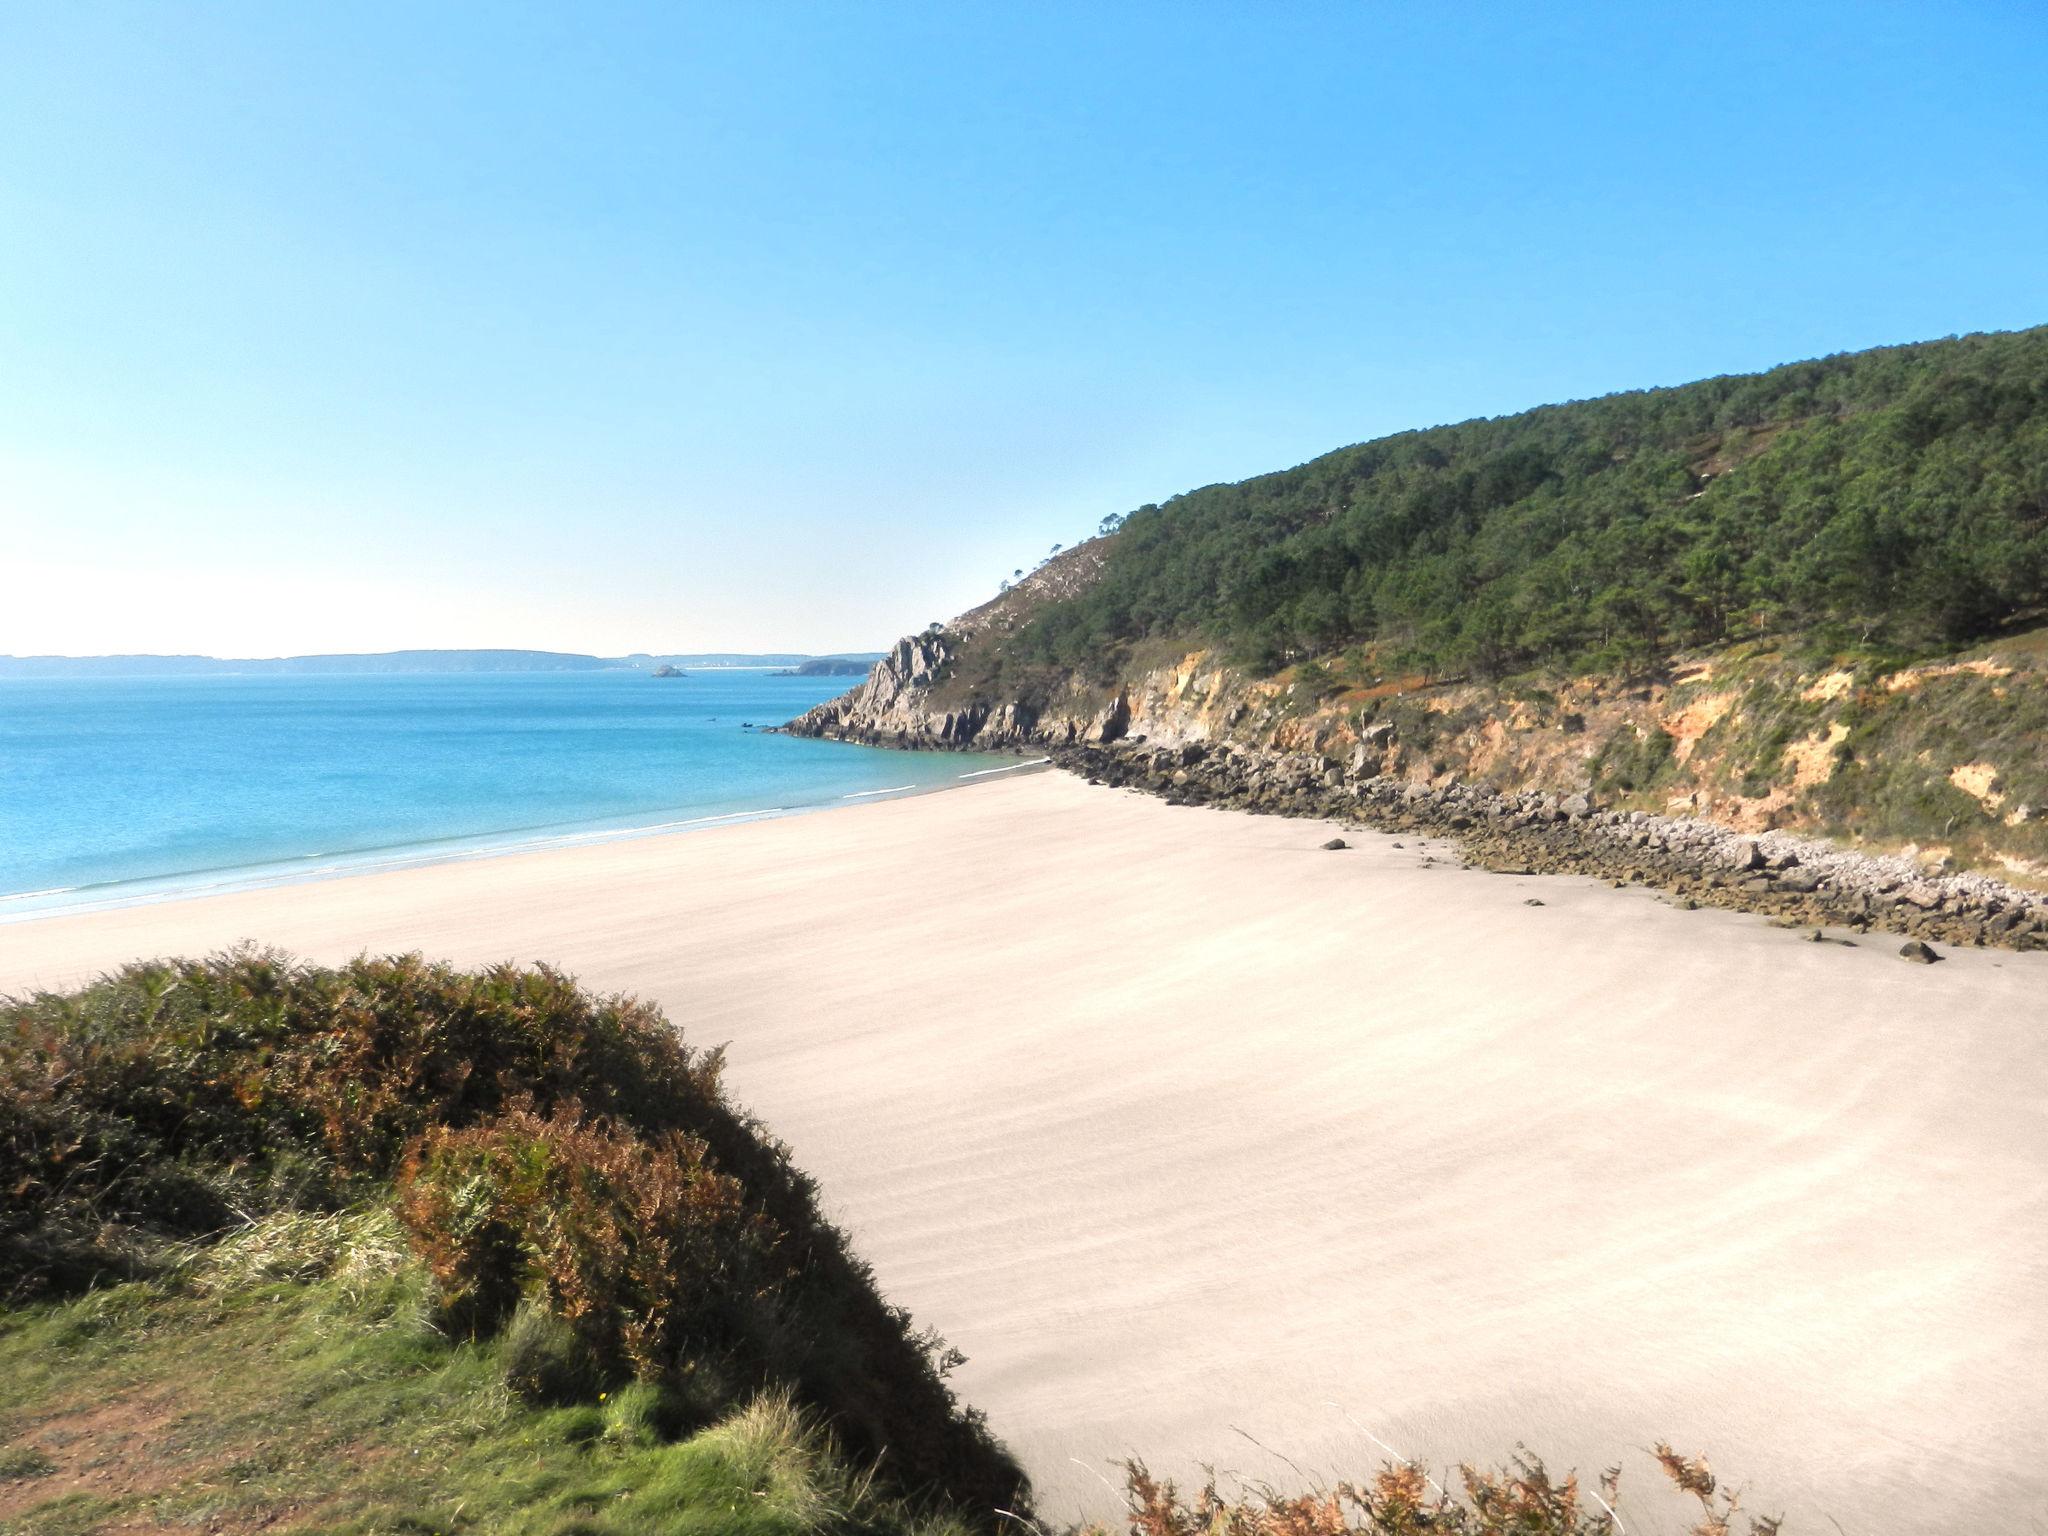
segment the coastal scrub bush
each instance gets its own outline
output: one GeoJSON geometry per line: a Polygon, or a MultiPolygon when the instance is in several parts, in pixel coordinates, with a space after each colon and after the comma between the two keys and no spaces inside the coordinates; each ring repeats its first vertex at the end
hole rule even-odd
{"type": "MultiPolygon", "coordinates": [[[[1458,1495],[1411,1462],[1387,1462],[1370,1480],[1295,1494],[1257,1486],[1233,1500],[1222,1497],[1212,1480],[1190,1499],[1169,1480],[1155,1478],[1141,1460],[1126,1463],[1127,1522],[1131,1536],[1626,1536],[1611,1507],[1619,1491],[1620,1467],[1602,1472],[1596,1490],[1583,1489],[1575,1473],[1556,1478],[1537,1457],[1523,1453],[1506,1468],[1458,1467],[1458,1495]]],[[[1778,1536],[1779,1519],[1745,1514],[1738,1494],[1720,1487],[1703,1458],[1685,1457],[1660,1440],[1652,1455],[1675,1489],[1696,1501],[1700,1509],[1689,1536],[1731,1536],[1739,1515],[1751,1536],[1778,1536]]],[[[1098,1526],[1088,1536],[1105,1536],[1098,1526]]]]}
{"type": "Polygon", "coordinates": [[[0,1304],[74,1292],[114,1280],[206,1274],[195,1253],[233,1254],[210,1270],[295,1279],[318,1272],[352,1221],[395,1209],[406,1245],[426,1267],[443,1321],[478,1339],[522,1318],[516,1369],[537,1398],[570,1398],[629,1376],[660,1382],[700,1423],[765,1390],[825,1416],[852,1456],[881,1459],[893,1492],[992,1509],[1024,1498],[1022,1475],[944,1382],[945,1350],[881,1298],[784,1149],[722,1096],[719,1053],[692,1051],[656,1008],[629,998],[592,996],[549,967],[459,971],[412,956],[361,958],[329,970],[250,948],[208,958],[134,964],[77,991],[0,1000],[0,1304]]]}
{"type": "Polygon", "coordinates": [[[1320,660],[1312,659],[1299,665],[1295,670],[1295,689],[1298,700],[1305,705],[1317,703],[1343,687],[1330,668],[1320,660]]]}
{"type": "Polygon", "coordinates": [[[2002,851],[2048,861],[2048,678],[2024,667],[2008,676],[1959,675],[1931,678],[1914,688],[1869,690],[1841,719],[1850,732],[1838,748],[1835,772],[1810,793],[1815,808],[1830,831],[1884,841],[1912,840],[1951,844],[1961,862],[1983,862],[2002,851]],[[1992,799],[1979,801],[1951,781],[1952,770],[1967,763],[1992,769],[1992,799]]]}
{"type": "Polygon", "coordinates": [[[544,1119],[521,1107],[478,1126],[430,1129],[415,1146],[398,1178],[401,1215],[451,1311],[472,1331],[492,1331],[526,1294],[543,1296],[548,1311],[572,1327],[601,1366],[654,1377],[702,1347],[734,1343],[730,1308],[736,1292],[766,1288],[775,1232],[764,1217],[748,1219],[739,1182],[710,1167],[704,1142],[672,1131],[644,1140],[586,1121],[572,1105],[544,1119]]]}
{"type": "Polygon", "coordinates": [[[1599,790],[1637,792],[1649,789],[1667,775],[1673,761],[1674,739],[1662,729],[1646,728],[1616,730],[1589,765],[1593,784],[1599,790]]]}
{"type": "Polygon", "coordinates": [[[20,1280],[29,1228],[117,1228],[194,1236],[275,1208],[339,1208],[391,1179],[406,1147],[432,1126],[469,1126],[517,1102],[545,1115],[568,1101],[642,1131],[715,1123],[730,1143],[738,1122],[718,1096],[718,1055],[689,1051],[653,1008],[626,998],[592,999],[548,967],[461,973],[409,956],[357,961],[335,971],[296,966],[276,954],[247,950],[207,960],[135,964],[76,994],[45,994],[0,1005],[0,1179],[10,1196],[0,1227],[0,1284],[20,1280]]]}

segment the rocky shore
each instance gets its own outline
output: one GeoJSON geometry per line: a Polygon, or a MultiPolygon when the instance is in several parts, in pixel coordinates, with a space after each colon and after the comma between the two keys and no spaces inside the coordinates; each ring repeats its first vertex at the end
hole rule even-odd
{"type": "MultiPolygon", "coordinates": [[[[1075,685],[1035,703],[990,700],[952,677],[971,635],[937,630],[902,639],[858,687],[787,724],[787,732],[893,748],[1042,752],[1090,780],[1154,792],[1176,803],[1221,805],[1260,813],[1335,818],[1386,830],[1456,838],[1468,863],[1507,873],[1571,873],[1657,889],[1674,903],[1762,912],[1789,927],[1846,928],[1956,945],[2048,949],[2048,894],[1985,875],[1938,868],[1941,848],[1914,858],[1870,853],[1771,824],[1811,812],[1798,797],[1836,769],[1835,745],[1849,733],[1827,712],[1847,697],[1840,673],[1766,684],[1803,712],[1787,746],[1770,735],[1769,700],[1698,666],[1692,681],[1625,695],[1587,692],[1552,710],[1442,689],[1330,711],[1301,711],[1283,683],[1245,679],[1199,654],[1104,689],[1075,685]],[[1657,789],[1663,810],[1611,804],[1602,790],[1601,763],[1644,751],[1658,745],[1689,774],[1657,789]],[[1765,793],[1714,790],[1715,772],[1737,781],[1749,737],[1769,744],[1748,754],[1772,766],[1765,793]],[[1715,732],[1747,732],[1716,746],[1715,732]]],[[[2013,679],[1960,667],[1903,674],[1868,696],[1911,703],[1931,688],[2008,687],[2013,679]]],[[[1994,800],[1986,810],[1959,798],[1958,811],[2006,816],[1994,830],[2010,840],[2031,814],[1994,800]]],[[[1929,763],[1911,777],[1934,795],[1974,770],[1929,763]]],[[[1918,747],[1902,738],[1885,750],[1918,761],[1918,747]]]]}
{"type": "Polygon", "coordinates": [[[1115,743],[1053,746],[1053,761],[1095,783],[1145,790],[1176,804],[1206,804],[1265,814],[1336,819],[1382,830],[1456,839],[1467,863],[1505,874],[1571,873],[1660,890],[1680,906],[1713,906],[1763,913],[1792,928],[1840,927],[1958,945],[2048,950],[2048,899],[1978,874],[1932,874],[1907,859],[1866,854],[1780,831],[1749,835],[1703,821],[1603,809],[1588,794],[1514,793],[1471,784],[1428,785],[1373,773],[1374,753],[1363,745],[1349,763],[1207,743],[1151,744],[1140,736],[1115,743]]]}

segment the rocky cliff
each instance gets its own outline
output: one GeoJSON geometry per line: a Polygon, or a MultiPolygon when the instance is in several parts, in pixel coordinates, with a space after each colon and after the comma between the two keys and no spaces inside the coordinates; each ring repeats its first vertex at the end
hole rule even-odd
{"type": "Polygon", "coordinates": [[[1674,659],[1659,677],[1489,682],[1378,675],[1367,658],[1299,665],[1267,678],[1249,676],[1207,648],[1134,656],[1122,675],[1105,684],[1074,674],[1031,674],[1027,686],[989,687],[987,657],[1026,609],[1012,602],[1006,614],[989,604],[951,625],[901,640],[857,688],[790,723],[790,732],[894,747],[1040,751],[1112,744],[1223,746],[1312,769],[1429,788],[1474,785],[1512,794],[1585,795],[1604,807],[1708,824],[1747,834],[1786,830],[1907,857],[1933,872],[1975,868],[2027,887],[2048,887],[2048,630],[1916,666],[1801,661],[1763,643],[1674,659]]]}
{"type": "Polygon", "coordinates": [[[1037,704],[962,695],[957,668],[973,638],[935,630],[901,642],[859,688],[792,723],[791,731],[893,747],[1039,750],[1090,780],[1259,813],[1323,817],[1457,838],[1468,861],[1513,873],[1568,872],[1661,889],[1671,900],[1760,911],[1788,924],[1836,925],[1952,942],[2048,947],[2048,860],[2041,859],[2048,678],[2018,663],[1983,657],[1884,671],[1802,668],[1770,652],[1689,659],[1654,683],[1579,678],[1551,689],[1391,678],[1348,688],[1325,673],[1253,679],[1199,650],[1105,688],[1066,677],[1037,704]]]}
{"type": "Polygon", "coordinates": [[[858,687],[809,711],[784,727],[789,733],[903,748],[999,750],[1117,740],[1126,733],[1130,716],[1123,690],[1110,690],[1107,698],[1091,706],[1089,690],[1074,685],[1068,703],[1047,707],[1018,698],[989,698],[970,693],[953,699],[947,686],[964,641],[955,630],[934,630],[901,639],[858,687]]]}

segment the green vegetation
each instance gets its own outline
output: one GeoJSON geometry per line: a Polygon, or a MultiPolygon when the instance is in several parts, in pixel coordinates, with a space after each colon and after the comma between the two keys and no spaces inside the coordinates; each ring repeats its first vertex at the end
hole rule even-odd
{"type": "Polygon", "coordinates": [[[406,956],[323,970],[248,951],[208,960],[136,965],[76,994],[40,996],[0,1006],[0,1226],[0,1366],[12,1388],[0,1425],[15,1486],[76,1482],[77,1459],[128,1470],[40,1507],[23,1530],[91,1530],[124,1510],[253,1524],[314,1505],[328,1528],[539,1531],[906,1529],[919,1517],[988,1522],[1026,1496],[1021,1475],[943,1383],[952,1355],[884,1303],[783,1152],[722,1098],[717,1055],[691,1052],[655,1010],[623,998],[593,999],[547,968],[462,974],[406,956]],[[122,1425],[148,1425],[146,1457],[124,1448],[122,1425]]]}
{"type": "Polygon", "coordinates": [[[2048,683],[2037,666],[2004,676],[1960,674],[1904,690],[1863,689],[1847,700],[1839,718],[1848,735],[1834,750],[1837,761],[1831,776],[1811,792],[1818,812],[1831,829],[1876,840],[1935,840],[1954,847],[1961,863],[1986,864],[2004,850],[2048,863],[2048,683]],[[1948,775],[1952,764],[1990,769],[1981,799],[1957,786],[1948,775]]]}
{"type": "Polygon", "coordinates": [[[11,1388],[0,1422],[0,1522],[25,1536],[178,1525],[217,1531],[299,1526],[339,1532],[671,1533],[964,1532],[964,1525],[910,1512],[869,1481],[786,1391],[769,1391],[693,1424],[655,1383],[635,1382],[570,1403],[531,1402],[512,1388],[514,1340],[453,1338],[438,1322],[435,1289],[388,1207],[334,1216],[270,1215],[221,1243],[194,1249],[170,1273],[4,1314],[0,1359],[11,1388]]]}
{"type": "Polygon", "coordinates": [[[2048,328],[1889,348],[1393,436],[1330,454],[1297,468],[1139,508],[1112,531],[1100,580],[1083,593],[1046,604],[1004,645],[1007,677],[1042,666],[1113,677],[1128,647],[1150,635],[1219,643],[1255,671],[1368,643],[1393,663],[1496,676],[1539,665],[1600,672],[1656,667],[1673,651],[1768,633],[1802,635],[1818,648],[1885,647],[1916,655],[1977,640],[2048,603],[2048,328]]]}
{"type": "Polygon", "coordinates": [[[1638,792],[1651,789],[1666,773],[1673,759],[1673,739],[1662,730],[1629,728],[1615,732],[1590,762],[1590,777],[1595,788],[1608,792],[1638,792]]]}

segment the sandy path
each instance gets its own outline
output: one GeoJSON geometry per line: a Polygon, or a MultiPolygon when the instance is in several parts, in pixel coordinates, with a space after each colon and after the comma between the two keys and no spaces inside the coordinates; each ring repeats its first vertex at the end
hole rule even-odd
{"type": "Polygon", "coordinates": [[[1818,946],[1739,914],[1674,911],[1639,893],[1430,867],[1386,837],[1325,854],[1319,825],[1190,809],[1041,775],[811,817],[0,927],[0,989],[67,982],[128,957],[258,938],[319,958],[413,946],[463,962],[547,957],[596,985],[650,994],[699,1042],[732,1041],[730,1085],[794,1145],[892,1294],[973,1357],[959,1381],[1028,1462],[1054,1516],[1112,1503],[1092,1468],[1135,1449],[1163,1468],[1200,1460],[1252,1476],[1288,1476],[1248,1435],[1315,1472],[1360,1471],[1379,1457],[1364,1432],[1434,1462],[1531,1445],[1558,1463],[1627,1462],[1631,1529],[1669,1528],[1640,1449],[1659,1434],[1700,1449],[1804,1531],[1884,1531],[2038,1525],[2048,1486],[2048,957],[1965,952],[1931,969],[1900,963],[1891,942],[1818,946]]]}

